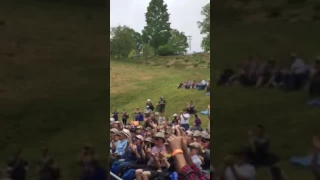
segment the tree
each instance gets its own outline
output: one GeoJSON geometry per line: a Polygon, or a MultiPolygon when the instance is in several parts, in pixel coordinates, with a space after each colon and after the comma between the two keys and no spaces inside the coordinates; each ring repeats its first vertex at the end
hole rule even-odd
{"type": "Polygon", "coordinates": [[[115,27],[112,27],[110,31],[110,54],[114,55],[112,56],[123,57],[127,57],[131,50],[135,48],[134,40],[132,34],[132,29],[126,26],[119,26],[115,27]]]}
{"type": "Polygon", "coordinates": [[[172,30],[171,31],[171,38],[169,40],[169,46],[173,48],[174,53],[178,54],[182,54],[187,52],[187,48],[189,47],[187,40],[187,38],[184,33],[185,32],[179,32],[178,30],[174,29],[172,30]]]}
{"type": "Polygon", "coordinates": [[[156,51],[159,47],[167,44],[171,35],[170,30],[171,30],[170,26],[169,17],[170,16],[167,10],[167,6],[164,2],[164,0],[151,0],[147,9],[147,13],[145,14],[146,18],[146,22],[147,24],[142,32],[142,38],[144,43],[149,44],[156,51]]]}
{"type": "Polygon", "coordinates": [[[114,56],[121,57],[127,57],[130,53],[132,51],[141,52],[142,48],[142,41],[140,33],[137,32],[130,28],[126,26],[120,26],[116,27],[112,27],[110,31],[110,54],[114,56]]]}
{"type": "Polygon", "coordinates": [[[208,4],[204,6],[201,12],[201,16],[202,15],[205,17],[203,21],[202,22],[198,22],[198,25],[201,31],[201,34],[205,34],[206,35],[203,39],[201,44],[202,48],[206,51],[210,51],[210,3],[208,3],[208,4]]]}

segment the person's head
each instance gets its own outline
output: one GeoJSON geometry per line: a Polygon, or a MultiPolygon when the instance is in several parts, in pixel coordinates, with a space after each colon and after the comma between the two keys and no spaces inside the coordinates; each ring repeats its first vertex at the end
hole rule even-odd
{"type": "Polygon", "coordinates": [[[201,143],[201,139],[202,139],[200,131],[196,131],[193,133],[193,137],[196,142],[201,143]]]}
{"type": "Polygon", "coordinates": [[[146,108],[148,111],[150,109],[149,105],[147,105],[146,108]]]}
{"type": "Polygon", "coordinates": [[[136,133],[137,135],[141,135],[142,133],[143,128],[142,127],[140,124],[138,127],[137,125],[136,133]]]}
{"type": "Polygon", "coordinates": [[[148,104],[152,102],[151,101],[149,98],[147,101],[148,104]]]}
{"type": "Polygon", "coordinates": [[[148,137],[144,139],[144,143],[146,147],[152,147],[153,145],[153,139],[150,137],[148,137]]]}
{"type": "Polygon", "coordinates": [[[143,136],[139,135],[137,135],[136,138],[135,144],[139,146],[141,145],[144,140],[143,136]]]}
{"type": "Polygon", "coordinates": [[[136,128],[131,128],[130,131],[131,137],[134,138],[136,137],[136,128]]]}
{"type": "Polygon", "coordinates": [[[201,146],[205,149],[209,149],[210,147],[209,148],[210,144],[210,134],[204,134],[202,135],[201,136],[201,146]]]}
{"type": "Polygon", "coordinates": [[[160,96],[160,100],[163,100],[163,98],[164,97],[160,96]]]}
{"type": "Polygon", "coordinates": [[[285,180],[283,176],[282,172],[280,168],[276,166],[272,166],[269,170],[270,175],[272,179],[273,180],[285,180]]]}
{"type": "Polygon", "coordinates": [[[123,129],[123,130],[118,132],[119,137],[119,141],[120,139],[121,141],[127,139],[131,138],[130,137],[130,133],[129,130],[125,129],[123,129]]]}
{"type": "Polygon", "coordinates": [[[155,118],[155,114],[153,113],[150,114],[150,119],[154,119],[155,118]]]}
{"type": "Polygon", "coordinates": [[[120,130],[120,125],[119,121],[116,121],[113,126],[115,128],[118,130],[120,130]]]}
{"type": "Polygon", "coordinates": [[[126,110],[124,107],[123,109],[124,113],[126,110]]]}
{"type": "Polygon", "coordinates": [[[158,147],[162,146],[165,142],[165,137],[164,133],[160,132],[158,132],[154,137],[154,142],[155,146],[159,146],[158,147]]]}
{"type": "Polygon", "coordinates": [[[178,116],[177,114],[173,114],[173,119],[176,120],[178,116]]]}
{"type": "Polygon", "coordinates": [[[192,142],[194,143],[189,144],[189,148],[190,150],[191,156],[198,155],[199,155],[201,149],[201,145],[197,142],[192,142]]]}

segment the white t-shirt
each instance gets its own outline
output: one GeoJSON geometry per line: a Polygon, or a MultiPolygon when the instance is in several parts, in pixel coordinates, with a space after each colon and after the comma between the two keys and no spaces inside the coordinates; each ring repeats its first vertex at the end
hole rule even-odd
{"type": "Polygon", "coordinates": [[[296,58],[292,64],[291,67],[291,71],[292,69],[293,73],[297,74],[301,74],[306,72],[307,68],[305,64],[302,59],[298,58],[296,58]]]}
{"type": "Polygon", "coordinates": [[[190,116],[190,114],[186,113],[187,114],[180,115],[181,124],[189,124],[190,116]]]}
{"type": "Polygon", "coordinates": [[[192,162],[196,165],[199,170],[202,170],[201,163],[202,165],[202,162],[200,158],[198,157],[200,156],[195,155],[193,156],[191,156],[192,162]]]}
{"type": "MultiPolygon", "coordinates": [[[[254,166],[253,166],[249,164],[243,164],[241,165],[235,165],[233,166],[236,172],[241,176],[245,178],[247,179],[245,180],[254,180],[256,174],[256,170],[255,170],[254,166]]],[[[232,172],[230,167],[228,167],[225,171],[225,180],[236,180],[232,172]]]]}

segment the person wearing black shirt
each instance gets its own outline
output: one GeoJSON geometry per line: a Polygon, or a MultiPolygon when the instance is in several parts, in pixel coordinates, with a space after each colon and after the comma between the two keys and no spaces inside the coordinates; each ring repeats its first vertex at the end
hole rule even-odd
{"type": "Polygon", "coordinates": [[[119,112],[118,114],[117,109],[115,109],[113,113],[113,119],[114,117],[115,121],[118,121],[119,112]]]}
{"type": "Polygon", "coordinates": [[[161,95],[159,102],[158,101],[159,107],[159,112],[161,116],[163,116],[165,111],[166,102],[162,96],[161,95]]]}

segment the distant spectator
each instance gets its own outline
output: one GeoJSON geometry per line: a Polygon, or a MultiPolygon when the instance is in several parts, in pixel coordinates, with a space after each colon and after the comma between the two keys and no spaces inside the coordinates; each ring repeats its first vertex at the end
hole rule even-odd
{"type": "Polygon", "coordinates": [[[27,161],[23,159],[22,154],[22,149],[18,148],[14,153],[13,155],[13,159],[8,162],[7,166],[7,170],[10,175],[10,178],[14,180],[24,180],[26,179],[26,175],[28,168],[28,163],[27,161]]]}

